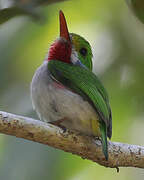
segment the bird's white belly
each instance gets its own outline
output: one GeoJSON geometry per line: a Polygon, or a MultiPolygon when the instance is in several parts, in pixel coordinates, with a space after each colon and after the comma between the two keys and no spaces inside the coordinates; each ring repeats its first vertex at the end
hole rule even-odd
{"type": "Polygon", "coordinates": [[[39,116],[42,121],[49,122],[56,121],[62,119],[66,119],[61,124],[67,128],[74,130],[77,130],[83,133],[89,134],[93,134],[92,131],[92,120],[94,121],[95,119],[95,126],[98,126],[98,127],[94,127],[98,129],[99,129],[99,126],[98,118],[96,113],[92,106],[80,96],[81,95],[76,94],[57,83],[51,79],[48,72],[47,71],[47,65],[43,64],[36,72],[33,78],[31,86],[31,93],[33,105],[39,116]]]}

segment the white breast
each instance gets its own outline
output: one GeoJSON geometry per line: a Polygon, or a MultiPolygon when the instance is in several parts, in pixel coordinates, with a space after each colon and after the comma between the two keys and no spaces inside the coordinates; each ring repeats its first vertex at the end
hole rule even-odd
{"type": "Polygon", "coordinates": [[[63,88],[58,84],[57,84],[51,79],[50,74],[47,68],[47,62],[44,62],[37,70],[32,80],[31,87],[31,94],[33,106],[36,111],[38,114],[41,120],[48,122],[54,121],[65,118],[68,119],[61,124],[65,126],[65,127],[71,129],[80,131],[89,134],[93,134],[92,131],[92,120],[94,120],[97,122],[96,124],[98,127],[98,119],[97,115],[95,111],[92,106],[79,95],[74,93],[69,90],[65,88],[63,88]]]}

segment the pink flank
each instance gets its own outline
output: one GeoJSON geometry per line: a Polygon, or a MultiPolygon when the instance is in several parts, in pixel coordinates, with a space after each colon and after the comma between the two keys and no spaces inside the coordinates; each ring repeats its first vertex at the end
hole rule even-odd
{"type": "Polygon", "coordinates": [[[61,89],[65,89],[65,86],[58,82],[54,81],[53,82],[53,86],[56,88],[61,89]]]}

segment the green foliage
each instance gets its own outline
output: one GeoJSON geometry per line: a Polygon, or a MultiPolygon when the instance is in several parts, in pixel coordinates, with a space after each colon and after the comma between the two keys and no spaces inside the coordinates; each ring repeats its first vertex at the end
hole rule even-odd
{"type": "Polygon", "coordinates": [[[128,4],[135,14],[139,19],[140,21],[144,23],[144,1],[142,0],[126,0],[128,4]]]}
{"type": "Polygon", "coordinates": [[[4,23],[10,19],[14,17],[20,16],[24,16],[28,15],[34,19],[35,20],[40,20],[42,17],[37,13],[33,10],[30,10],[30,11],[26,9],[24,9],[17,7],[11,7],[9,8],[5,8],[1,10],[0,11],[0,24],[3,24],[4,23]]]}
{"type": "Polygon", "coordinates": [[[36,7],[37,8],[43,5],[48,5],[58,2],[65,1],[63,0],[35,0],[37,1],[33,0],[25,0],[27,1],[19,0],[21,1],[14,0],[11,6],[9,7],[0,9],[0,24],[2,24],[4,23],[10,19],[14,17],[27,15],[28,16],[29,16],[35,20],[38,21],[42,21],[44,18],[40,13],[39,11],[36,11],[36,7]]]}

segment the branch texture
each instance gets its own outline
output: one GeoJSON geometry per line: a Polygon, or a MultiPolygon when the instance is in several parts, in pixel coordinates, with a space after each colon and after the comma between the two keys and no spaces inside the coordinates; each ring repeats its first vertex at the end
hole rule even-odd
{"type": "Polygon", "coordinates": [[[110,140],[108,144],[109,154],[109,159],[110,160],[106,161],[102,152],[101,142],[91,137],[86,136],[82,135],[77,132],[72,132],[68,131],[64,132],[61,128],[55,126],[41,121],[32,119],[27,117],[24,117],[0,111],[0,133],[6,134],[33,141],[48,145],[52,147],[56,148],[81,156],[82,158],[91,160],[97,163],[106,167],[116,168],[121,167],[133,167],[144,168],[144,147],[135,145],[132,145],[115,142],[110,142],[110,140]]]}

